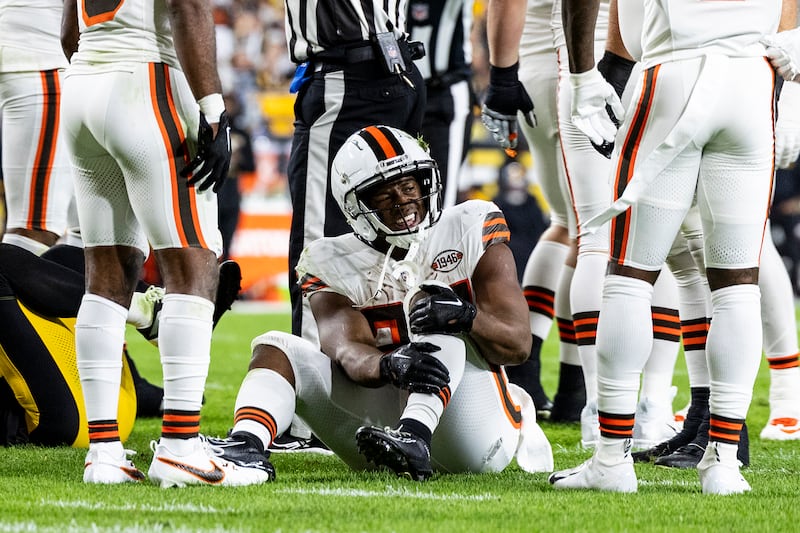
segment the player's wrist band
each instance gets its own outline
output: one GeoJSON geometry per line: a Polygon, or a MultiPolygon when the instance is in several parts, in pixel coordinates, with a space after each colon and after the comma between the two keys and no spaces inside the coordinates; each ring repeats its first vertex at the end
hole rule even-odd
{"type": "Polygon", "coordinates": [[[220,93],[214,93],[202,97],[198,102],[200,109],[209,124],[218,123],[221,115],[225,110],[224,99],[220,93]]]}
{"type": "Polygon", "coordinates": [[[514,64],[507,67],[497,67],[490,64],[490,84],[495,85],[516,85],[518,81],[519,60],[514,64]]]}

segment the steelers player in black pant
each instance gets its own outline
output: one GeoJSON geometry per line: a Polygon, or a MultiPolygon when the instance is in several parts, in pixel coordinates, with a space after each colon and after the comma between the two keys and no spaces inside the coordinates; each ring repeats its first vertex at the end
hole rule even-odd
{"type": "MultiPolygon", "coordinates": [[[[0,445],[12,445],[30,443],[47,446],[88,447],[88,429],[75,353],[75,319],[85,288],[83,249],[74,246],[56,245],[40,256],[16,246],[0,242],[0,400],[0,445]]],[[[163,389],[150,383],[140,376],[132,359],[124,351],[119,408],[119,430],[123,441],[130,434],[136,417],[160,416],[163,389]]],[[[240,290],[241,273],[238,265],[231,260],[220,265],[220,280],[214,315],[214,325],[231,305],[240,290]]],[[[129,313],[129,321],[149,340],[153,341],[157,335],[159,301],[153,301],[143,307],[149,312],[148,317],[129,313]]],[[[147,285],[141,282],[137,293],[147,295],[147,285]]]]}

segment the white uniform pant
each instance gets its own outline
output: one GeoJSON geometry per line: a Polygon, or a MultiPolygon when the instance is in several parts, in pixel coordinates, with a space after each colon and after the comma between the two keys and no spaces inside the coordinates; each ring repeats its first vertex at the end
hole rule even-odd
{"type": "Polygon", "coordinates": [[[667,63],[645,70],[636,83],[633,102],[617,138],[619,159],[611,177],[614,199],[618,197],[632,179],[652,179],[631,208],[611,220],[611,260],[621,264],[651,271],[660,269],[696,194],[705,240],[705,267],[710,268],[737,269],[757,267],[770,200],[773,175],[774,125],[772,69],[764,58],[737,58],[713,57],[711,63],[701,58],[667,63]],[[659,168],[651,162],[654,154],[663,161],[670,160],[667,168],[652,176],[647,176],[648,169],[659,168]],[[700,111],[695,114],[685,112],[692,98],[691,109],[700,111]]]}
{"type": "MultiPolygon", "coordinates": [[[[533,404],[522,390],[508,383],[502,368],[490,365],[467,343],[467,359],[463,376],[433,435],[431,454],[434,468],[446,472],[500,472],[511,462],[521,442],[523,418],[531,421],[530,427],[537,429],[533,404]]],[[[365,458],[357,452],[355,434],[358,428],[365,425],[396,426],[409,394],[391,385],[368,389],[351,381],[340,368],[310,342],[295,336],[279,332],[270,332],[254,339],[252,346],[263,344],[278,347],[288,356],[295,376],[296,412],[311,428],[313,432],[347,464],[354,469],[369,468],[365,458]]],[[[552,469],[552,455],[548,460],[552,469]]]]}
{"type": "Polygon", "coordinates": [[[0,109],[2,113],[2,166],[7,208],[7,228],[50,231],[61,237],[67,228],[68,205],[74,195],[69,161],[60,133],[61,73],[57,70],[40,71],[0,73],[0,109]]]}
{"type": "Polygon", "coordinates": [[[201,193],[194,187],[188,187],[180,172],[194,155],[199,121],[199,109],[182,72],[164,64],[145,63],[119,66],[119,70],[87,73],[68,72],[63,87],[63,125],[75,168],[75,182],[78,212],[85,246],[120,245],[136,247],[148,253],[148,242],[154,249],[196,247],[211,249],[219,256],[222,249],[221,236],[217,227],[217,196],[209,189],[201,193]]]}

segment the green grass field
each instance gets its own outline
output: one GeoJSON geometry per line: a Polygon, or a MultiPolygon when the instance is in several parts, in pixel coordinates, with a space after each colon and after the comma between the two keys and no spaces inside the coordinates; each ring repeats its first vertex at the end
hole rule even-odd
{"type": "MultiPolygon", "coordinates": [[[[746,495],[727,497],[702,496],[696,471],[680,471],[638,464],[639,493],[630,495],[554,491],[546,482],[547,474],[525,474],[514,464],[498,475],[438,475],[422,485],[385,473],[353,473],[334,457],[305,454],[273,454],[278,480],[262,486],[241,488],[196,487],[163,490],[147,483],[133,486],[92,486],[81,483],[84,450],[29,447],[6,448],[0,451],[0,531],[145,531],[416,532],[550,531],[562,533],[578,531],[797,531],[800,458],[800,442],[761,442],[758,435],[768,416],[768,370],[762,365],[749,417],[752,466],[744,471],[754,491],[746,495]]],[[[215,333],[202,425],[203,433],[223,436],[231,424],[233,401],[248,363],[250,339],[269,329],[289,329],[289,316],[230,312],[222,319],[215,333]]],[[[556,469],[574,466],[591,454],[580,447],[580,426],[541,423],[553,446],[556,469]]],[[[160,421],[152,419],[139,420],[126,446],[139,452],[134,461],[145,472],[152,456],[148,443],[159,435],[160,421]]],[[[160,383],[160,367],[156,351],[131,330],[128,345],[143,376],[160,383]]],[[[552,395],[557,383],[557,345],[552,335],[543,352],[543,383],[552,395]]],[[[673,407],[680,409],[688,402],[686,374],[681,360],[673,381],[680,389],[673,407]]]]}

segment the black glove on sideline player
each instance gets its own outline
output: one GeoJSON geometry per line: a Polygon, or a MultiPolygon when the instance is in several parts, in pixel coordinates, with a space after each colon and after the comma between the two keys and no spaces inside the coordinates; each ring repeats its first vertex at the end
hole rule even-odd
{"type": "Polygon", "coordinates": [[[473,304],[461,298],[448,286],[430,283],[423,283],[419,288],[427,294],[421,297],[412,305],[409,315],[410,330],[414,333],[439,333],[452,334],[470,331],[477,311],[473,304]]]}
{"type": "Polygon", "coordinates": [[[221,115],[216,136],[214,137],[212,128],[201,111],[200,116],[197,152],[195,158],[179,173],[183,177],[189,177],[187,183],[190,187],[198,184],[198,191],[204,191],[213,186],[212,190],[216,193],[220,188],[227,177],[231,158],[230,121],[227,114],[224,110],[221,115]]]}
{"type": "Polygon", "coordinates": [[[513,151],[517,147],[518,139],[517,112],[521,111],[530,128],[536,126],[536,119],[533,111],[535,106],[518,78],[519,62],[511,66],[501,68],[490,65],[490,79],[481,115],[482,121],[487,129],[502,148],[513,151]]]}
{"type": "Polygon", "coordinates": [[[379,363],[381,379],[398,387],[412,392],[436,394],[449,384],[449,372],[442,362],[429,354],[441,350],[438,346],[425,342],[412,342],[396,349],[382,356],[379,363]]]}

